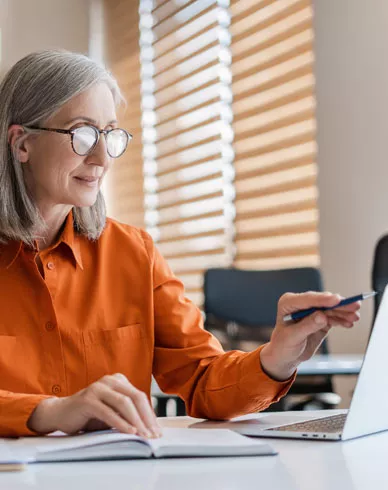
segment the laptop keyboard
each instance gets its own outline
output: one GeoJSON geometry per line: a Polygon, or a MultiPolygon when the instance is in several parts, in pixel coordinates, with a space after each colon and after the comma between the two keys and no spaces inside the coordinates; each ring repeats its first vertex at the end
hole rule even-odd
{"type": "Polygon", "coordinates": [[[275,427],[270,429],[265,429],[268,431],[280,431],[303,432],[310,432],[331,433],[342,432],[345,422],[347,414],[339,414],[319,419],[291,424],[279,427],[275,427]]]}

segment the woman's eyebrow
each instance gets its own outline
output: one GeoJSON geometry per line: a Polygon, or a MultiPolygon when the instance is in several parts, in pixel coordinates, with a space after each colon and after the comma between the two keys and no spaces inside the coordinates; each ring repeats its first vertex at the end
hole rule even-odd
{"type": "MultiPolygon", "coordinates": [[[[68,125],[78,120],[83,120],[95,125],[99,124],[97,122],[97,121],[89,117],[85,116],[78,116],[74,118],[73,118],[65,123],[65,125],[68,125]]],[[[119,122],[115,119],[109,121],[107,125],[108,125],[119,122]]]]}

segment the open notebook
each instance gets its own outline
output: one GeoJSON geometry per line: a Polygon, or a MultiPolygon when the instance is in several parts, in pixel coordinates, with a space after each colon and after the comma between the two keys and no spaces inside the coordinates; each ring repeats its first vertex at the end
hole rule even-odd
{"type": "Polygon", "coordinates": [[[15,460],[30,462],[48,462],[94,460],[128,459],[145,458],[190,457],[272,455],[277,453],[267,443],[246,437],[226,429],[184,429],[164,428],[162,437],[158,439],[144,439],[138,436],[124,434],[114,431],[103,431],[70,436],[59,433],[42,437],[20,438],[14,441],[7,440],[7,445],[15,460]]]}

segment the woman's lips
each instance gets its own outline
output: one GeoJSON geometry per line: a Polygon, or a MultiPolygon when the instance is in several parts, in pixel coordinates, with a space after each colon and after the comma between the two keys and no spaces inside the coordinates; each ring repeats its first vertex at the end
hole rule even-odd
{"type": "Polygon", "coordinates": [[[85,185],[89,187],[95,187],[98,185],[99,179],[98,177],[92,177],[86,176],[82,177],[80,176],[76,176],[78,177],[74,177],[79,184],[85,185]]]}

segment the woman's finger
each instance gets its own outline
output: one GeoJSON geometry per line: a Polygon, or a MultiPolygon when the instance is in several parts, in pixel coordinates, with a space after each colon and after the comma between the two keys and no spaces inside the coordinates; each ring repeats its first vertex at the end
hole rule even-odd
{"type": "Polygon", "coordinates": [[[357,311],[359,310],[361,306],[361,302],[359,301],[357,302],[351,303],[347,305],[341,306],[335,309],[335,310],[339,311],[352,312],[357,311]]]}
{"type": "Polygon", "coordinates": [[[137,433],[137,429],[131,424],[117,413],[110,406],[106,405],[102,400],[96,399],[90,408],[93,417],[101,421],[107,425],[107,426],[115,428],[122,433],[135,434],[137,433]]]}
{"type": "Polygon", "coordinates": [[[116,373],[114,375],[103,378],[105,383],[109,385],[114,390],[126,396],[130,397],[136,408],[144,425],[157,437],[161,435],[161,431],[155,414],[147,396],[142,392],[133,386],[124,375],[120,373],[116,373]]]}
{"type": "Polygon", "coordinates": [[[138,434],[141,436],[149,438],[153,435],[143,422],[137,410],[135,405],[130,397],[108,388],[102,392],[100,400],[106,405],[116,412],[119,416],[136,429],[138,434]]]}
{"type": "Polygon", "coordinates": [[[338,304],[343,298],[337,294],[334,294],[326,292],[308,292],[299,294],[291,293],[286,293],[279,299],[278,306],[278,317],[282,318],[285,315],[301,310],[316,307],[316,308],[325,307],[332,307],[338,304]]]}
{"type": "Polygon", "coordinates": [[[120,381],[130,389],[132,394],[131,395],[132,399],[134,402],[143,421],[150,430],[153,431],[155,436],[161,436],[161,428],[157,420],[157,418],[150,402],[146,394],[134,387],[124,375],[120,373],[117,373],[112,376],[120,382],[120,381]]]}
{"type": "Polygon", "coordinates": [[[330,326],[340,326],[348,328],[352,327],[354,325],[354,321],[350,321],[340,317],[334,317],[336,316],[327,319],[330,326]]]}
{"type": "Polygon", "coordinates": [[[325,313],[328,318],[338,318],[342,319],[346,321],[355,322],[359,320],[360,319],[360,315],[357,311],[355,312],[345,312],[337,310],[334,310],[325,312],[325,313]]]}
{"type": "Polygon", "coordinates": [[[294,324],[291,324],[285,328],[288,333],[288,335],[293,337],[294,342],[301,342],[306,340],[309,336],[326,329],[329,325],[329,320],[327,316],[321,312],[318,312],[305,318],[294,324]]]}
{"type": "Polygon", "coordinates": [[[161,429],[156,419],[155,415],[147,397],[144,393],[139,390],[133,395],[132,400],[137,410],[146,426],[149,427],[154,437],[161,437],[162,433],[161,429]]]}

